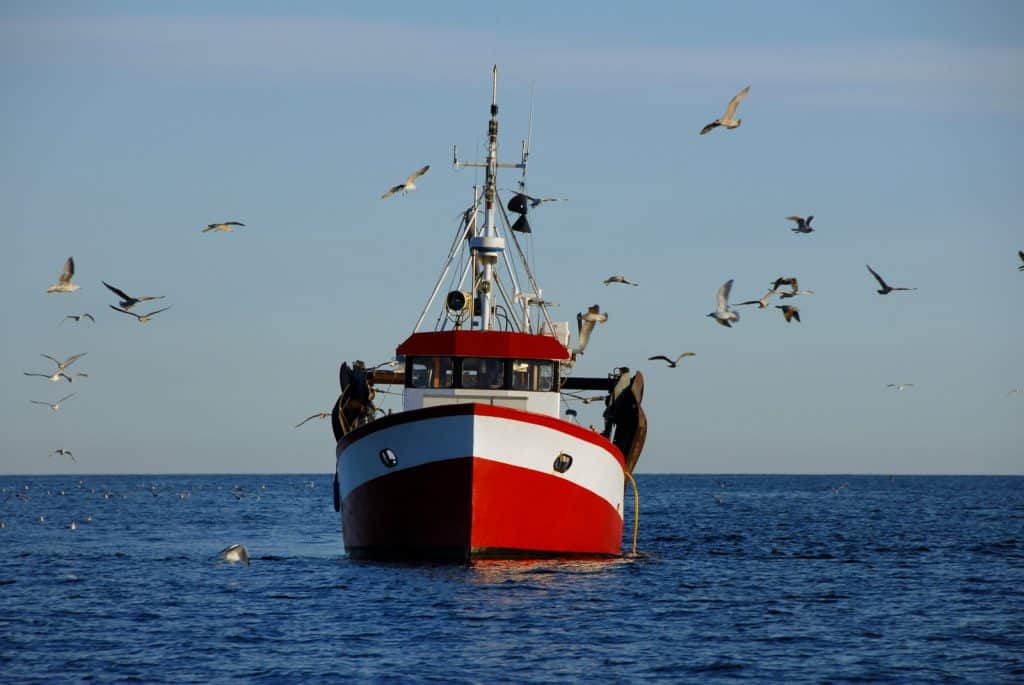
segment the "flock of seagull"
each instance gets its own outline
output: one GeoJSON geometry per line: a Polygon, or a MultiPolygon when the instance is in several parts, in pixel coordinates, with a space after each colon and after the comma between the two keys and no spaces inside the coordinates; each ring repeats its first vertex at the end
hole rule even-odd
{"type": "MultiPolygon", "coordinates": [[[[155,300],[165,299],[165,295],[153,296],[133,296],[121,289],[104,281],[100,282],[119,299],[117,305],[109,304],[110,308],[120,313],[134,317],[141,324],[149,323],[154,316],[170,309],[171,305],[141,314],[130,310],[138,304],[155,300]]],[[[76,378],[88,378],[88,373],[77,373],[71,374],[68,370],[71,365],[87,353],[77,353],[62,361],[55,357],[47,354],[40,355],[50,360],[57,366],[53,373],[23,372],[24,376],[44,378],[51,382],[65,381],[71,383],[76,378]]],[[[63,266],[57,282],[47,288],[46,293],[74,293],[82,287],[74,282],[75,262],[73,257],[68,257],[63,266]]],[[[235,220],[207,225],[201,232],[232,232],[234,226],[246,225],[235,220]]],[[[30,403],[49,407],[52,412],[58,412],[64,402],[78,393],[72,393],[52,402],[29,400],[30,403]]],[[[80,324],[85,319],[95,324],[96,319],[91,313],[86,312],[78,314],[68,314],[59,323],[63,324],[70,320],[80,324]]],[[[72,461],[77,461],[70,450],[62,447],[51,451],[49,456],[60,456],[67,457],[72,461]]]]}

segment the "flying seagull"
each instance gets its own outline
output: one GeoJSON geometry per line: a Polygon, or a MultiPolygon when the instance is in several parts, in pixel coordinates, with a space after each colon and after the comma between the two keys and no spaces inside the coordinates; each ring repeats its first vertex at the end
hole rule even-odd
{"type": "Polygon", "coordinates": [[[233,226],[245,227],[245,224],[237,221],[228,221],[226,222],[208,224],[201,232],[208,232],[212,231],[221,232],[233,232],[233,226]]]}
{"type": "Polygon", "coordinates": [[[136,304],[140,302],[158,299],[164,299],[165,296],[147,296],[133,297],[129,295],[122,290],[103,281],[101,281],[107,288],[121,298],[119,305],[125,309],[130,309],[136,304]]]}
{"type": "Polygon", "coordinates": [[[805,218],[800,216],[793,215],[785,218],[788,220],[796,222],[796,227],[791,229],[795,233],[810,233],[816,230],[810,226],[814,216],[812,215],[805,218]]]}
{"type": "Polygon", "coordinates": [[[399,192],[404,193],[416,189],[415,180],[426,173],[431,166],[426,165],[409,175],[402,184],[396,185],[391,188],[381,196],[381,199],[385,199],[399,192]]]}
{"type": "Polygon", "coordinates": [[[225,562],[233,564],[240,562],[244,563],[248,568],[249,564],[249,555],[246,547],[242,544],[233,544],[223,549],[219,554],[219,558],[221,562],[225,562]]]}
{"type": "Polygon", "coordinates": [[[59,410],[62,403],[73,396],[77,393],[72,393],[60,399],[55,403],[50,403],[41,401],[31,400],[29,401],[32,403],[44,405],[50,407],[51,410],[55,412],[59,410]]]}
{"type": "Polygon", "coordinates": [[[138,319],[139,323],[142,324],[148,323],[151,317],[156,315],[171,308],[170,306],[141,315],[135,313],[112,305],[108,305],[113,309],[120,312],[131,315],[138,319]]]}
{"type": "Polygon", "coordinates": [[[664,355],[658,355],[649,357],[648,360],[663,360],[667,363],[669,368],[676,368],[678,364],[683,358],[696,355],[692,352],[684,352],[673,360],[664,355]]]}
{"type": "Polygon", "coordinates": [[[763,296],[757,300],[753,300],[736,303],[736,306],[751,305],[757,304],[760,309],[768,308],[770,299],[777,294],[777,289],[773,287],[763,296]]]}
{"type": "Polygon", "coordinates": [[[879,283],[881,287],[877,292],[881,295],[886,295],[894,291],[906,291],[915,290],[918,288],[896,287],[892,287],[887,284],[881,276],[868,265],[866,265],[869,271],[879,283]]]}
{"type": "Polygon", "coordinates": [[[733,282],[733,278],[721,285],[717,293],[717,307],[715,312],[706,315],[713,318],[716,322],[727,327],[731,327],[731,322],[738,322],[740,318],[738,313],[731,309],[728,304],[728,300],[733,282]]]}
{"type": "Polygon", "coordinates": [[[52,456],[56,455],[61,456],[66,456],[70,458],[73,463],[77,461],[71,452],[71,451],[64,448],[58,448],[50,453],[48,456],[52,456]]]}
{"type": "Polygon", "coordinates": [[[84,313],[79,315],[69,315],[65,316],[61,323],[62,325],[67,319],[71,319],[79,323],[82,318],[86,318],[95,323],[95,319],[90,313],[84,313]]]}
{"type": "Polygon", "coordinates": [[[894,388],[898,391],[901,391],[908,387],[912,387],[915,385],[912,383],[907,383],[895,384],[891,383],[886,386],[890,388],[894,388]]]}
{"type": "Polygon", "coordinates": [[[797,322],[801,321],[798,307],[791,305],[784,305],[775,307],[782,310],[783,315],[786,322],[791,322],[794,318],[797,322]]]}
{"type": "Polygon", "coordinates": [[[731,129],[738,128],[741,124],[741,119],[733,119],[736,110],[740,103],[750,90],[750,86],[747,86],[733,97],[729,103],[722,117],[710,123],[703,128],[700,133],[702,135],[706,134],[715,128],[721,126],[731,129]]]}
{"type": "Polygon", "coordinates": [[[72,378],[61,371],[58,371],[50,375],[38,373],[23,372],[24,375],[29,376],[36,376],[46,378],[52,382],[58,382],[62,378],[72,383],[72,378]]]}
{"type": "MultiPolygon", "coordinates": [[[[1024,251],[1020,250],[1018,252],[1018,256],[1019,256],[1022,262],[1024,262],[1024,251]]],[[[1018,267],[1019,272],[1020,271],[1024,271],[1024,264],[1018,267]]]]}
{"type": "Polygon", "coordinates": [[[50,360],[57,364],[58,371],[63,371],[78,359],[86,355],[88,353],[81,353],[70,356],[62,362],[55,358],[49,355],[43,354],[39,355],[50,360]]]}
{"type": "Polygon", "coordinates": [[[607,286],[608,285],[614,283],[620,283],[628,285],[638,286],[639,284],[635,282],[630,281],[625,277],[621,275],[614,275],[616,276],[611,276],[603,281],[603,284],[607,286]]]}
{"type": "Polygon", "coordinates": [[[330,415],[329,412],[319,412],[308,417],[299,423],[294,426],[294,428],[297,428],[309,421],[316,418],[322,419],[326,418],[330,415]]]}
{"type": "Polygon", "coordinates": [[[600,308],[598,303],[588,308],[587,314],[577,313],[578,333],[578,346],[574,353],[582,355],[588,343],[592,331],[597,323],[605,323],[608,319],[608,314],[600,312],[600,308]]]}
{"type": "Polygon", "coordinates": [[[70,256],[66,261],[57,283],[47,288],[46,293],[59,292],[63,292],[70,293],[78,290],[80,286],[71,282],[75,271],[74,259],[70,256]]]}

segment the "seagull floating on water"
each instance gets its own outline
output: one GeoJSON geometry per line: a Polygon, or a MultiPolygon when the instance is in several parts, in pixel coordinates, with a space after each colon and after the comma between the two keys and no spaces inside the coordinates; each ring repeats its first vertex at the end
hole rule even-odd
{"type": "Polygon", "coordinates": [[[59,410],[62,403],[73,396],[77,393],[72,393],[60,399],[55,403],[50,403],[42,401],[30,400],[31,404],[32,403],[48,406],[51,410],[55,412],[59,410]]]}
{"type": "Polygon", "coordinates": [[[171,308],[170,306],[141,315],[135,313],[118,307],[113,305],[108,305],[115,310],[133,316],[138,320],[141,325],[149,322],[152,316],[165,311],[171,308]]]}
{"type": "Polygon", "coordinates": [[[381,196],[381,199],[385,199],[395,194],[400,192],[404,194],[417,188],[414,181],[426,173],[431,166],[426,165],[409,175],[403,183],[393,186],[381,196]]]}
{"type": "Polygon", "coordinates": [[[49,454],[51,457],[55,455],[62,456],[66,456],[70,458],[72,462],[77,462],[74,456],[71,451],[64,448],[58,448],[49,454]]]}
{"type": "Polygon", "coordinates": [[[715,312],[706,315],[712,317],[718,323],[727,327],[731,327],[731,322],[738,322],[740,318],[739,314],[730,308],[728,304],[728,300],[733,282],[733,278],[721,285],[717,293],[717,307],[715,312]]]}
{"type": "Polygon", "coordinates": [[[600,312],[600,306],[596,304],[588,308],[587,314],[577,313],[578,333],[578,346],[574,353],[582,355],[589,341],[589,337],[594,328],[597,323],[605,323],[608,319],[608,314],[600,312]]]}
{"type": "Polygon", "coordinates": [[[667,363],[669,368],[676,368],[678,364],[683,358],[696,355],[692,352],[684,352],[678,356],[674,360],[664,355],[658,355],[649,357],[648,360],[663,360],[667,363]]]}
{"type": "Polygon", "coordinates": [[[228,221],[226,222],[208,224],[201,232],[208,232],[212,231],[221,232],[233,232],[233,226],[245,227],[245,224],[237,221],[228,221]]]}
{"type": "Polygon", "coordinates": [[[67,319],[71,319],[78,323],[82,318],[86,318],[95,323],[95,319],[90,313],[84,313],[79,315],[69,315],[65,316],[61,323],[62,325],[67,319]]]}
{"type": "Polygon", "coordinates": [[[784,305],[775,307],[782,310],[783,315],[786,322],[791,322],[794,318],[797,322],[801,321],[798,307],[791,305],[784,305]]]}
{"type": "Polygon", "coordinates": [[[330,416],[330,412],[319,412],[308,417],[299,423],[294,426],[294,428],[297,428],[309,421],[313,419],[322,419],[326,418],[330,416]]]}
{"type": "Polygon", "coordinates": [[[813,232],[816,230],[810,226],[814,216],[812,215],[805,218],[800,216],[793,215],[785,218],[788,220],[796,222],[797,226],[790,230],[796,233],[803,233],[805,234],[813,232]]]}
{"type": "Polygon", "coordinates": [[[881,295],[886,295],[894,291],[908,291],[915,290],[918,288],[896,287],[892,287],[887,284],[881,276],[868,265],[866,265],[869,271],[879,283],[881,287],[877,292],[881,295]]]}
{"type": "Polygon", "coordinates": [[[704,126],[700,133],[702,135],[706,134],[717,127],[722,126],[728,129],[734,129],[740,126],[742,121],[741,119],[733,119],[736,110],[740,103],[750,90],[750,86],[747,86],[733,97],[729,103],[722,117],[704,126]]]}
{"type": "Polygon", "coordinates": [[[891,383],[886,386],[893,389],[894,387],[897,391],[901,391],[907,388],[915,386],[913,383],[907,383],[895,384],[891,383]]]}
{"type": "Polygon", "coordinates": [[[607,286],[608,285],[614,283],[620,283],[628,285],[638,286],[639,284],[635,282],[630,281],[625,277],[621,275],[614,275],[616,276],[611,276],[603,281],[603,284],[607,286]]]}
{"type": "Polygon", "coordinates": [[[75,271],[74,259],[70,256],[66,261],[57,283],[47,288],[46,293],[58,292],[69,293],[79,290],[80,286],[71,282],[75,271]]]}
{"type": "Polygon", "coordinates": [[[222,550],[219,554],[220,561],[233,564],[239,562],[244,563],[248,568],[249,564],[249,555],[245,545],[236,543],[229,546],[222,550]]]}
{"type": "Polygon", "coordinates": [[[103,281],[101,281],[107,288],[121,298],[120,306],[125,309],[130,309],[136,304],[140,302],[158,299],[164,299],[166,296],[147,296],[133,297],[129,295],[122,290],[103,281]]]}

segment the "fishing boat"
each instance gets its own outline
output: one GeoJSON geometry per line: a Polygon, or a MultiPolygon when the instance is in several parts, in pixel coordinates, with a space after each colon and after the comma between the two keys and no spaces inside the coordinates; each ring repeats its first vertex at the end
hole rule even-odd
{"type": "Polygon", "coordinates": [[[493,71],[486,161],[462,162],[454,148],[454,167],[483,167],[483,186],[474,186],[472,204],[462,213],[444,267],[410,335],[398,345],[390,362],[373,368],[360,361],[340,364],[341,393],[330,416],[337,447],[333,505],[340,512],[346,554],[355,559],[470,563],[482,559],[611,558],[622,554],[627,482],[643,448],[647,423],[642,409],[643,377],[623,366],[601,377],[580,377],[572,374],[595,324],[577,315],[578,342],[572,346],[569,322],[553,320],[520,242],[532,230],[525,216],[536,200],[525,193],[529,138],[523,142],[520,162],[503,164],[498,161],[497,67],[493,71]],[[603,427],[583,427],[563,405],[580,392],[604,393],[603,427]],[[401,388],[402,410],[384,414],[373,400],[385,386],[401,388]],[[520,170],[519,189],[503,204],[497,181],[498,169],[520,170]],[[428,314],[438,311],[432,331],[424,329],[428,314]],[[439,299],[444,284],[456,285],[439,299]]]}

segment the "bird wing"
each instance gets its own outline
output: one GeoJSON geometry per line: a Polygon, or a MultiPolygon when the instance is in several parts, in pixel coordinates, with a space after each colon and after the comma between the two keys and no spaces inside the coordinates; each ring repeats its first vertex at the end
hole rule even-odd
{"type": "Polygon", "coordinates": [[[578,354],[583,354],[589,340],[590,335],[595,325],[595,321],[582,315],[578,315],[578,321],[579,327],[577,351],[578,354]]]}
{"type": "Polygon", "coordinates": [[[72,257],[69,257],[64,264],[59,280],[60,283],[65,284],[70,283],[75,271],[75,265],[72,257]]]}
{"type": "Polygon", "coordinates": [[[144,301],[148,301],[158,299],[163,299],[167,296],[144,296],[137,298],[140,302],[144,301]]]}
{"type": "Polygon", "coordinates": [[[714,121],[704,126],[700,132],[700,135],[704,135],[706,134],[715,128],[721,125],[718,121],[714,121]]]}
{"type": "Polygon", "coordinates": [[[404,184],[396,185],[391,188],[381,196],[381,199],[385,199],[391,196],[400,191],[404,189],[404,184]]]}
{"type": "Polygon", "coordinates": [[[88,353],[79,353],[69,357],[60,365],[62,369],[67,367],[71,365],[75,361],[83,356],[88,353]]]}
{"type": "Polygon", "coordinates": [[[118,307],[114,305],[107,305],[111,308],[115,310],[123,313],[128,314],[136,318],[140,318],[139,315],[122,308],[118,307]]]}
{"type": "Polygon", "coordinates": [[[652,356],[647,359],[652,360],[663,360],[669,363],[673,363],[673,360],[664,355],[655,355],[657,356],[652,356]]]}
{"type": "Polygon", "coordinates": [[[805,221],[803,217],[795,215],[786,217],[787,220],[795,221],[798,225],[803,225],[805,221]]]}
{"type": "MultiPolygon", "coordinates": [[[[53,361],[58,366],[58,370],[61,366],[61,362],[55,358],[49,355],[45,354],[41,354],[40,356],[42,356],[53,361]]],[[[39,375],[41,374],[37,374],[35,375],[39,375]]]]}
{"type": "Polygon", "coordinates": [[[732,119],[738,106],[750,90],[750,86],[748,85],[731,99],[727,107],[723,116],[723,119],[732,119]]]}
{"type": "Polygon", "coordinates": [[[77,393],[72,393],[58,400],[55,404],[59,404],[72,397],[77,393]]]}
{"type": "MultiPolygon", "coordinates": [[[[116,294],[123,300],[133,300],[133,298],[123,291],[118,288],[111,285],[103,281],[101,281],[108,289],[116,294]]],[[[204,229],[204,232],[211,229],[207,228],[209,229],[204,229]]]]}
{"type": "Polygon", "coordinates": [[[234,221],[227,221],[229,222],[224,222],[224,225],[226,225],[245,226],[245,224],[240,222],[234,221]]]}
{"type": "Polygon", "coordinates": [[[90,319],[91,321],[95,323],[95,319],[92,315],[88,313],[85,313],[81,315],[82,317],[90,319]]]}
{"type": "Polygon", "coordinates": [[[685,352],[681,354],[680,354],[678,358],[674,361],[677,363],[682,359],[686,357],[692,356],[696,356],[696,354],[692,352],[685,352]]]}
{"type": "Polygon", "coordinates": [[[721,285],[717,293],[717,310],[722,313],[726,312],[728,309],[728,300],[733,282],[733,278],[721,285]]]}
{"type": "Polygon", "coordinates": [[[30,400],[31,403],[42,404],[42,405],[51,406],[50,403],[45,402],[41,401],[30,400]]]}
{"type": "Polygon", "coordinates": [[[216,229],[217,225],[215,224],[209,224],[211,225],[207,225],[207,227],[201,230],[203,231],[200,232],[208,232],[216,229]]]}
{"type": "Polygon", "coordinates": [[[161,309],[150,312],[142,316],[150,317],[167,310],[171,308],[171,306],[169,306],[161,309]]]}
{"type": "Polygon", "coordinates": [[[426,165],[409,175],[406,180],[404,185],[414,182],[418,178],[426,173],[429,169],[429,165],[426,165]]]}
{"type": "Polygon", "coordinates": [[[888,285],[881,276],[868,265],[865,265],[869,271],[883,288],[888,288],[888,285]]]}
{"type": "Polygon", "coordinates": [[[1024,251],[1020,251],[1019,249],[1018,254],[1022,262],[1024,262],[1024,251]]]}

